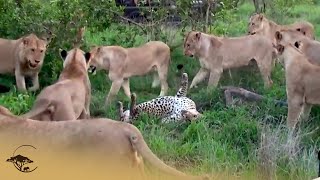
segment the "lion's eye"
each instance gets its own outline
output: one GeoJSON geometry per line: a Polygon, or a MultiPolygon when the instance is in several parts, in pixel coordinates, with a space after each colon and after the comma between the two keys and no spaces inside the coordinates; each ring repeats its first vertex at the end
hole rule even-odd
{"type": "Polygon", "coordinates": [[[39,51],[42,53],[43,53],[43,50],[39,51]]]}
{"type": "Polygon", "coordinates": [[[252,26],[256,25],[254,24],[256,23],[252,23],[252,26]]]}
{"type": "Polygon", "coordinates": [[[32,52],[36,51],[34,50],[36,49],[31,49],[32,52]]]}
{"type": "Polygon", "coordinates": [[[190,44],[187,44],[188,49],[190,46],[190,44]]]}

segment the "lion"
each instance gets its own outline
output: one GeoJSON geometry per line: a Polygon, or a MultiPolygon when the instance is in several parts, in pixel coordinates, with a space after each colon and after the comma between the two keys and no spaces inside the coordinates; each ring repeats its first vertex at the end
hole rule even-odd
{"type": "MultiPolygon", "coordinates": [[[[131,124],[104,118],[76,120],[49,122],[42,122],[13,115],[9,110],[0,105],[0,139],[10,137],[10,141],[5,141],[9,144],[12,143],[16,144],[16,140],[29,143],[39,148],[43,152],[52,152],[56,153],[61,152],[65,153],[71,151],[71,153],[77,153],[76,158],[84,158],[92,161],[96,164],[106,166],[117,166],[118,172],[128,176],[126,172],[130,169],[136,167],[139,173],[144,173],[144,166],[143,161],[145,161],[153,167],[159,170],[164,174],[182,179],[208,179],[208,175],[202,176],[196,176],[188,175],[167,165],[156,156],[147,145],[142,134],[136,127],[131,124]],[[117,165],[123,165],[120,170],[117,165]],[[95,158],[100,158],[97,162],[95,158]]],[[[105,171],[109,173],[108,169],[101,168],[105,171]]],[[[80,164],[86,164],[89,162],[85,161],[80,164]]],[[[66,162],[69,157],[65,155],[66,162]]]]}
{"type": "Polygon", "coordinates": [[[61,73],[57,82],[43,89],[37,97],[31,110],[27,113],[23,115],[23,117],[33,119],[44,121],[57,121],[62,120],[81,119],[90,118],[90,109],[89,109],[91,97],[91,86],[87,71],[88,67],[88,62],[91,56],[89,52],[85,53],[79,48],[75,48],[67,52],[66,50],[62,50],[60,54],[63,60],[63,69],[61,73]]]}
{"type": "Polygon", "coordinates": [[[292,24],[288,25],[279,25],[272,21],[266,18],[263,14],[259,13],[251,16],[249,20],[248,27],[248,34],[252,35],[255,34],[260,34],[266,36],[274,42],[275,42],[274,35],[276,31],[278,31],[288,29],[294,30],[307,37],[314,40],[315,38],[314,30],[314,26],[309,22],[305,21],[296,22],[292,24]]]}
{"type": "Polygon", "coordinates": [[[308,118],[310,112],[313,105],[320,104],[320,79],[318,78],[320,75],[320,67],[316,65],[311,64],[308,59],[299,49],[300,44],[298,41],[292,44],[290,43],[284,45],[280,44],[276,45],[276,48],[278,52],[278,56],[284,65],[285,69],[286,87],[288,106],[287,126],[294,128],[300,118],[304,120],[308,118]]]}
{"type": "Polygon", "coordinates": [[[255,60],[257,64],[263,79],[265,87],[270,87],[273,83],[271,79],[271,72],[274,65],[275,52],[271,41],[265,37],[260,35],[249,35],[241,37],[234,37],[232,38],[222,37],[206,34],[201,32],[191,31],[186,35],[184,45],[184,54],[187,56],[199,58],[201,68],[191,82],[190,88],[194,88],[200,82],[209,74],[209,79],[208,86],[212,86],[216,87],[222,73],[225,69],[236,68],[249,65],[252,60],[255,60]]]}
{"type": "Polygon", "coordinates": [[[42,39],[38,38],[35,34],[31,33],[16,40],[4,39],[0,39],[0,74],[10,74],[15,75],[17,89],[21,92],[27,91],[25,79],[26,77],[30,77],[32,81],[33,86],[27,89],[30,91],[35,91],[39,89],[39,79],[38,75],[42,67],[47,47],[50,41],[49,39],[42,39]]]}
{"type": "Polygon", "coordinates": [[[308,38],[303,35],[300,34],[300,33],[293,30],[281,30],[276,32],[275,34],[276,44],[285,44],[290,43],[292,44],[296,42],[299,42],[300,46],[299,45],[298,49],[305,54],[307,58],[311,63],[316,65],[320,65],[320,57],[319,53],[320,49],[320,42],[308,38]]]}
{"type": "Polygon", "coordinates": [[[158,87],[161,81],[161,91],[159,96],[166,96],[168,89],[167,77],[170,60],[170,48],[164,43],[160,41],[151,41],[141,46],[130,48],[124,48],[120,46],[97,46],[92,48],[90,52],[92,56],[89,62],[89,72],[93,73],[97,70],[104,70],[109,71],[108,76],[112,83],[110,90],[106,98],[105,104],[109,105],[117,94],[121,85],[126,95],[129,99],[131,95],[129,83],[129,78],[135,76],[141,76],[146,74],[152,71],[158,71],[156,75],[154,72],[154,79],[152,84],[152,88],[158,87]]]}

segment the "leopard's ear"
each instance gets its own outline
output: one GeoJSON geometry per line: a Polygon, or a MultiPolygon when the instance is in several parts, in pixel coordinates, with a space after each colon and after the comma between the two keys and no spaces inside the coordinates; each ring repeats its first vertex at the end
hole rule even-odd
{"type": "Polygon", "coordinates": [[[188,113],[189,112],[185,110],[181,110],[181,115],[183,118],[187,118],[188,113]]]}

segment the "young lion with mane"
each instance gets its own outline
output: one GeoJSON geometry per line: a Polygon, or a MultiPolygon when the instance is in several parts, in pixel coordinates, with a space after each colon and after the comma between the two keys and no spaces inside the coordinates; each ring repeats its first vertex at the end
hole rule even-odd
{"type": "Polygon", "coordinates": [[[44,40],[39,38],[34,34],[30,34],[20,38],[16,40],[2,39],[0,37],[0,74],[14,74],[15,76],[17,89],[20,91],[27,91],[25,79],[27,77],[31,77],[33,86],[28,89],[30,91],[35,91],[39,89],[39,79],[38,75],[42,67],[45,54],[49,40],[44,40]]]}

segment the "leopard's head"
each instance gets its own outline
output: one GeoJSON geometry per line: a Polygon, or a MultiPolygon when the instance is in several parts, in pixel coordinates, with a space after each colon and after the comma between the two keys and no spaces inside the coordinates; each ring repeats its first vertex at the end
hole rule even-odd
{"type": "Polygon", "coordinates": [[[193,121],[198,119],[203,116],[202,114],[195,109],[190,109],[186,110],[181,110],[181,114],[184,120],[189,121],[193,121]]]}

